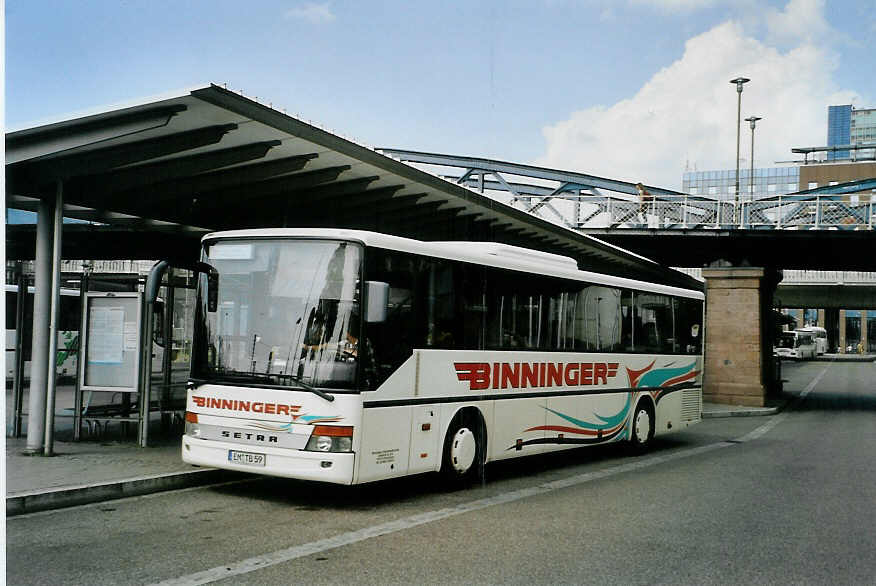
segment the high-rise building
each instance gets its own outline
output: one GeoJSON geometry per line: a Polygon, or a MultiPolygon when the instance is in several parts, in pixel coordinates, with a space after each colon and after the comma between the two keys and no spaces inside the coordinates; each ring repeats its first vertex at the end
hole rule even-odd
{"type": "MultiPolygon", "coordinates": [[[[834,146],[847,145],[851,144],[850,128],[852,105],[836,105],[828,107],[828,121],[827,146],[834,146]]],[[[827,152],[827,160],[845,159],[849,158],[849,151],[827,152]]]]}
{"type": "MultiPolygon", "coordinates": [[[[828,123],[827,146],[857,145],[876,143],[876,109],[857,109],[850,105],[844,105],[828,106],[828,123]]],[[[844,150],[827,153],[827,160],[848,160],[873,159],[876,149],[863,149],[855,151],[844,150]]]]}

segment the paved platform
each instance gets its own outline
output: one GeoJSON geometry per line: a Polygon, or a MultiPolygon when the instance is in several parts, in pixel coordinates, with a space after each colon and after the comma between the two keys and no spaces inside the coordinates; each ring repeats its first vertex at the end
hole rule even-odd
{"type": "MultiPolygon", "coordinates": [[[[180,455],[180,438],[174,436],[153,440],[154,446],[139,449],[134,439],[118,439],[54,442],[54,455],[50,457],[25,455],[26,438],[6,438],[6,464],[7,474],[6,515],[10,516],[83,504],[244,478],[244,474],[205,468],[197,468],[182,462],[180,455]]],[[[752,408],[706,403],[703,407],[703,418],[720,417],[769,415],[776,413],[781,407],[752,408]]]]}
{"type": "Polygon", "coordinates": [[[855,354],[851,353],[842,354],[838,353],[838,354],[822,354],[815,359],[819,361],[856,362],[869,362],[876,361],[876,354],[872,353],[855,354]]]}

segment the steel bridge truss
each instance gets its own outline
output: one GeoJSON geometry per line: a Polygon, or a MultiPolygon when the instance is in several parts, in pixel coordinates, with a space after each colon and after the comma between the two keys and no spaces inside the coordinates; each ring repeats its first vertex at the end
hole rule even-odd
{"type": "Polygon", "coordinates": [[[699,229],[799,229],[873,230],[876,224],[876,178],[804,191],[793,194],[739,200],[718,200],[645,185],[647,196],[643,201],[636,184],[578,173],[485,159],[392,149],[379,149],[382,153],[402,161],[438,167],[442,178],[481,192],[504,192],[511,196],[507,203],[525,211],[576,230],[589,228],[606,229],[622,228],[699,229]],[[572,212],[564,212],[553,204],[564,201],[572,203],[572,212]]]}

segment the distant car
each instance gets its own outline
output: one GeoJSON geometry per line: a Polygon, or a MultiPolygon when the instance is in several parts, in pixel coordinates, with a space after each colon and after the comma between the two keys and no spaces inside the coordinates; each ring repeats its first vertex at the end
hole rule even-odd
{"type": "Polygon", "coordinates": [[[808,332],[798,331],[790,331],[781,333],[774,349],[774,354],[781,358],[791,358],[799,360],[814,359],[817,353],[815,340],[812,334],[808,332]]]}

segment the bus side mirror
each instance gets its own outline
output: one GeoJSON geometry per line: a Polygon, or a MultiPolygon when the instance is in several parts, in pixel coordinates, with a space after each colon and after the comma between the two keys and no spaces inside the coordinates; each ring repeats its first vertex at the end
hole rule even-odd
{"type": "Polygon", "coordinates": [[[366,294],[367,306],[365,314],[366,321],[372,323],[384,322],[386,319],[389,294],[389,284],[385,282],[373,281],[366,281],[366,294]]]}
{"type": "Polygon", "coordinates": [[[218,295],[219,275],[217,270],[213,269],[207,273],[207,280],[208,284],[207,297],[208,312],[216,312],[218,307],[218,295]]]}

